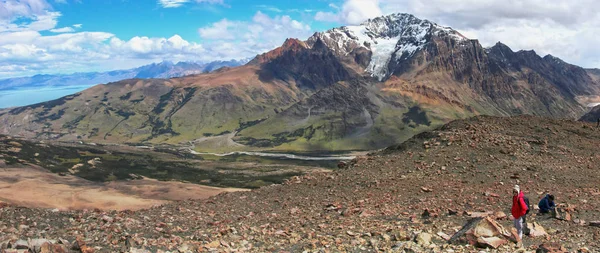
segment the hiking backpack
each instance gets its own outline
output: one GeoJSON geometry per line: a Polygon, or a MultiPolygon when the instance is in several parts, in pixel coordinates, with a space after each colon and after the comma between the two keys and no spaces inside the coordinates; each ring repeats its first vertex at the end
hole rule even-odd
{"type": "Polygon", "coordinates": [[[526,202],[527,209],[526,214],[527,214],[529,213],[531,208],[530,209],[530,205],[528,197],[524,196],[523,197],[525,204],[526,202]]]}

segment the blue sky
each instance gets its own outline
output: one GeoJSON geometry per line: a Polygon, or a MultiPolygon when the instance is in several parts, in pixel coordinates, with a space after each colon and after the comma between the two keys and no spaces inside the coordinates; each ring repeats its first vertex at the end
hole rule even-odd
{"type": "Polygon", "coordinates": [[[329,8],[329,3],[324,1],[301,0],[297,1],[253,1],[245,0],[190,2],[177,4],[163,4],[159,1],[147,0],[116,0],[88,1],[82,0],[64,4],[52,4],[54,10],[63,14],[58,20],[57,27],[67,27],[76,24],[83,24],[86,31],[109,31],[122,39],[129,39],[136,36],[161,37],[170,37],[177,34],[191,42],[203,42],[207,40],[200,37],[198,33],[199,28],[219,21],[223,19],[233,20],[251,20],[256,13],[260,12],[270,16],[289,16],[293,19],[311,26],[311,31],[325,30],[330,28],[333,23],[315,22],[313,17],[317,10],[323,10],[329,8]]]}
{"type": "Polygon", "coordinates": [[[129,68],[160,61],[210,61],[249,58],[277,47],[288,37],[306,39],[315,32],[343,25],[356,25],[369,18],[397,12],[406,12],[456,29],[468,37],[479,39],[484,46],[491,46],[500,40],[515,50],[533,49],[541,55],[552,54],[572,63],[587,67],[600,67],[600,50],[596,50],[600,40],[600,4],[595,0],[557,0],[551,5],[541,0],[283,0],[276,1],[257,0],[0,0],[0,78],[32,75],[98,71],[129,68]]]}

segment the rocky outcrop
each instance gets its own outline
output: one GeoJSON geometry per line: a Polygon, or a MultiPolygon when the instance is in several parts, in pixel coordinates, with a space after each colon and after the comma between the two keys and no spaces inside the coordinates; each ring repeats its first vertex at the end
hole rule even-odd
{"type": "Polygon", "coordinates": [[[458,244],[470,244],[474,246],[485,247],[490,247],[495,249],[507,243],[511,235],[502,225],[498,224],[495,220],[490,217],[481,217],[472,219],[465,224],[462,229],[455,234],[450,238],[449,243],[458,244]]]}

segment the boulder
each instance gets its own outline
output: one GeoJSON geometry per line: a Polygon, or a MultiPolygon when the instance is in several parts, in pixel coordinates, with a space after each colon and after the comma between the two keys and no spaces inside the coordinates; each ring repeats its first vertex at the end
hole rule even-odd
{"type": "Polygon", "coordinates": [[[548,236],[548,234],[543,227],[539,224],[535,222],[533,223],[528,223],[528,228],[530,229],[530,233],[529,236],[532,237],[543,237],[548,236]]]}
{"type": "Polygon", "coordinates": [[[477,242],[480,247],[491,248],[497,249],[499,247],[507,243],[508,241],[505,239],[494,236],[495,237],[479,237],[477,240],[477,242]]]}
{"type": "Polygon", "coordinates": [[[42,244],[39,251],[35,251],[33,252],[46,253],[65,253],[69,252],[66,246],[61,244],[53,244],[49,242],[46,242],[42,244]]]}
{"type": "Polygon", "coordinates": [[[557,243],[547,243],[540,245],[536,251],[536,253],[567,253],[568,251],[561,245],[557,243]]]}
{"type": "Polygon", "coordinates": [[[507,218],[509,216],[505,215],[507,214],[501,211],[498,211],[494,213],[494,217],[498,220],[502,220],[507,218]]]}
{"type": "Polygon", "coordinates": [[[571,215],[567,209],[566,211],[566,208],[559,207],[555,209],[555,218],[560,220],[571,221],[571,215]]]}
{"type": "Polygon", "coordinates": [[[431,244],[432,236],[431,234],[423,232],[416,236],[415,241],[418,245],[423,246],[427,246],[431,244]]]}
{"type": "Polygon", "coordinates": [[[87,246],[85,241],[82,239],[81,238],[77,238],[75,242],[73,243],[72,248],[74,250],[78,250],[82,252],[83,253],[93,253],[96,251],[92,248],[87,246]]]}
{"type": "Polygon", "coordinates": [[[39,252],[43,244],[49,243],[47,244],[51,244],[53,243],[46,239],[29,239],[28,242],[28,247],[34,251],[35,252],[39,252]]]}
{"type": "Polygon", "coordinates": [[[29,243],[27,241],[23,240],[17,240],[12,246],[12,248],[17,249],[29,249],[29,243]]]}
{"type": "Polygon", "coordinates": [[[452,244],[470,244],[479,247],[489,247],[496,248],[508,242],[506,239],[510,237],[510,233],[501,225],[496,222],[493,218],[488,216],[484,218],[481,217],[472,219],[465,224],[462,229],[452,236],[448,242],[452,244]]]}

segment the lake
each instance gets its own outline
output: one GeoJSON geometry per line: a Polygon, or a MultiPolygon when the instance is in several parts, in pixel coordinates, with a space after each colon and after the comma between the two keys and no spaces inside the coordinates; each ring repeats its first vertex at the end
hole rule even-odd
{"type": "Polygon", "coordinates": [[[76,85],[78,86],[58,87],[49,87],[36,89],[26,88],[14,90],[0,90],[0,108],[4,108],[28,105],[47,101],[56,99],[61,97],[79,92],[88,88],[92,87],[94,85],[76,85]]]}

